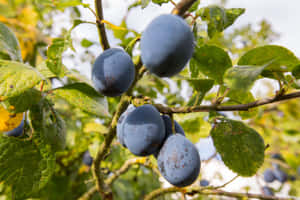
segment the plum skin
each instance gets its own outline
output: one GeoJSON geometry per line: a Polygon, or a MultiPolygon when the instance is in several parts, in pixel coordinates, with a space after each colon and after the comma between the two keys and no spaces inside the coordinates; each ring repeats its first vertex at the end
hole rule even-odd
{"type": "Polygon", "coordinates": [[[123,127],[123,133],[124,141],[127,147],[134,155],[141,156],[147,156],[152,154],[157,151],[160,147],[165,137],[165,128],[164,123],[159,113],[155,107],[149,104],[148,104],[135,108],[131,113],[129,113],[124,122],[123,127]]]}
{"type": "Polygon", "coordinates": [[[124,140],[124,135],[123,128],[124,122],[129,113],[130,113],[136,108],[133,106],[129,106],[126,111],[122,113],[118,120],[117,125],[117,136],[118,140],[123,147],[127,148],[124,140]]]}
{"type": "Polygon", "coordinates": [[[165,14],[156,18],[150,23],[142,34],[141,41],[141,58],[144,64],[150,72],[155,74],[160,77],[170,77],[179,73],[185,66],[189,60],[192,56],[194,51],[194,37],[192,32],[190,28],[186,22],[180,17],[175,15],[169,14],[165,14]]]}
{"type": "Polygon", "coordinates": [[[179,134],[173,134],[172,136],[168,137],[160,151],[157,158],[158,166],[159,170],[164,178],[171,184],[178,187],[184,187],[192,184],[196,180],[198,176],[200,171],[201,163],[199,153],[194,145],[187,139],[183,135],[179,134]]]}
{"type": "MultiPolygon", "coordinates": [[[[173,135],[172,124],[172,122],[171,118],[167,115],[162,115],[162,118],[164,122],[165,126],[166,133],[165,136],[164,141],[166,141],[166,139],[172,135],[173,135]]],[[[183,129],[178,122],[174,120],[175,132],[180,134],[184,136],[185,136],[184,130],[183,129]]],[[[158,151],[153,154],[156,158],[157,158],[160,148],[158,151]]]]}
{"type": "Polygon", "coordinates": [[[86,151],[83,156],[82,162],[86,165],[89,166],[91,166],[93,162],[93,159],[90,154],[89,151],[86,151]]]}
{"type": "Polygon", "coordinates": [[[264,180],[269,183],[273,182],[276,178],[275,177],[274,172],[270,169],[266,169],[264,172],[263,177],[264,175],[264,180]]]}
{"type": "Polygon", "coordinates": [[[97,91],[106,96],[112,97],[119,96],[128,90],[134,80],[135,74],[135,68],[131,58],[124,50],[116,48],[111,48],[106,50],[101,54],[97,58],[93,66],[92,73],[92,81],[94,86],[97,91]]]}
{"type": "Polygon", "coordinates": [[[25,121],[24,123],[24,117],[19,126],[14,129],[10,131],[4,132],[5,135],[10,136],[18,137],[22,135],[23,133],[25,121]]]}

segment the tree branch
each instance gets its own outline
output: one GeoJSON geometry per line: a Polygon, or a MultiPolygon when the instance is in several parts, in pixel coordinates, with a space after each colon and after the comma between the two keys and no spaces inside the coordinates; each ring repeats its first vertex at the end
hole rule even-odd
{"type": "Polygon", "coordinates": [[[101,45],[104,50],[109,49],[110,47],[107,37],[105,26],[106,25],[100,22],[103,20],[103,15],[102,0],[95,0],[95,8],[97,16],[97,21],[96,19],[98,31],[99,33],[99,37],[101,45]]]}
{"type": "Polygon", "coordinates": [[[223,106],[219,105],[208,105],[184,107],[168,107],[161,104],[155,104],[156,108],[162,113],[166,114],[179,113],[203,112],[216,111],[247,111],[252,108],[264,105],[282,101],[298,98],[300,97],[300,91],[283,95],[276,95],[273,97],[263,99],[252,102],[251,103],[234,105],[223,106]]]}
{"type": "Polygon", "coordinates": [[[169,187],[171,188],[158,189],[152,192],[145,197],[144,200],[152,200],[162,195],[169,194],[167,193],[182,192],[191,196],[196,194],[209,195],[222,196],[238,198],[248,197],[249,198],[255,198],[265,200],[293,200],[297,198],[293,197],[282,197],[270,196],[259,194],[245,193],[229,192],[221,190],[209,190],[205,188],[201,187],[194,187],[185,189],[174,187],[169,187]]]}
{"type": "MultiPolygon", "coordinates": [[[[116,134],[116,128],[118,119],[120,116],[126,109],[130,103],[131,99],[131,94],[133,89],[137,82],[142,76],[144,72],[143,68],[142,67],[142,63],[140,58],[135,66],[136,68],[136,72],[135,79],[130,89],[124,94],[122,96],[115,113],[110,124],[110,126],[103,143],[101,145],[96,155],[96,157],[93,163],[92,170],[96,183],[96,187],[100,194],[102,198],[103,199],[108,200],[112,199],[112,192],[110,187],[104,182],[104,178],[100,167],[101,167],[101,163],[104,158],[107,154],[109,150],[109,148],[116,134]]],[[[94,188],[90,189],[94,191],[94,188]]],[[[86,192],[90,194],[90,191],[86,192]]]]}
{"type": "Polygon", "coordinates": [[[185,13],[197,0],[180,0],[182,1],[178,3],[176,7],[172,10],[172,14],[177,14],[175,15],[183,16],[185,13]]]}

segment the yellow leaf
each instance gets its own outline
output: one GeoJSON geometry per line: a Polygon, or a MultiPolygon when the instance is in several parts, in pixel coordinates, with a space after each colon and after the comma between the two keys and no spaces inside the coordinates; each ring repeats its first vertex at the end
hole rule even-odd
{"type": "Polygon", "coordinates": [[[0,107],[0,131],[3,132],[9,131],[14,129],[18,127],[21,123],[23,119],[23,113],[14,114],[10,113],[1,106],[0,107]]]}

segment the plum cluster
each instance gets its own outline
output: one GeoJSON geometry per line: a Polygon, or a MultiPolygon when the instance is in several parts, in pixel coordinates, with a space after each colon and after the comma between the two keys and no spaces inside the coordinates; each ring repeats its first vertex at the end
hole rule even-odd
{"type": "MultiPolygon", "coordinates": [[[[157,109],[151,105],[145,105],[138,107],[130,107],[120,116],[117,126],[117,135],[118,139],[122,145],[130,150],[134,155],[141,156],[148,156],[153,154],[157,159],[159,169],[162,175],[172,184],[179,187],[183,187],[191,184],[197,179],[200,169],[200,159],[199,154],[195,146],[187,139],[181,126],[176,121],[174,126],[175,134],[172,130],[172,121],[169,116],[165,115],[161,116],[157,109]]],[[[181,72],[192,56],[194,51],[194,36],[188,24],[181,17],[169,14],[165,14],[154,19],[147,27],[143,33],[140,40],[141,54],[141,59],[146,68],[152,73],[160,77],[171,77],[181,72]]],[[[111,48],[106,50],[96,58],[92,71],[92,81],[96,90],[103,95],[111,97],[119,96],[128,91],[134,81],[136,74],[135,68],[131,58],[124,50],[116,48],[111,48]]]]}
{"type": "Polygon", "coordinates": [[[118,139],[122,145],[130,150],[135,156],[148,156],[153,154],[157,159],[159,169],[163,177],[172,184],[178,187],[183,187],[192,184],[197,178],[199,174],[201,164],[199,154],[195,146],[187,139],[181,126],[175,121],[174,122],[175,134],[172,130],[172,121],[169,116],[160,114],[155,107],[149,104],[147,104],[136,108],[133,106],[129,106],[127,110],[120,116],[117,126],[117,135],[118,139]]]}
{"type": "MultiPolygon", "coordinates": [[[[272,183],[275,181],[279,181],[282,185],[283,184],[288,181],[294,181],[296,180],[296,176],[294,175],[288,175],[288,173],[277,163],[282,163],[286,164],[286,162],[282,155],[279,153],[274,153],[276,154],[272,154],[271,157],[274,161],[278,161],[276,162],[272,162],[272,168],[268,168],[264,171],[263,176],[264,180],[267,184],[272,183]]],[[[270,195],[270,196],[274,195],[273,189],[267,185],[263,187],[262,190],[265,195],[270,195]]],[[[298,172],[300,175],[300,171],[298,172]]],[[[300,170],[300,167],[299,168],[298,170],[300,170]]]]}
{"type": "MultiPolygon", "coordinates": [[[[150,72],[160,77],[170,77],[179,73],[185,66],[192,56],[194,51],[194,37],[192,32],[185,20],[178,16],[169,14],[165,14],[154,19],[147,27],[143,33],[140,40],[141,54],[141,58],[143,63],[150,72]]],[[[106,50],[96,58],[92,71],[92,81],[97,91],[106,96],[112,97],[119,96],[128,90],[134,81],[135,73],[135,68],[131,58],[124,50],[116,48],[111,48],[106,50]]]]}

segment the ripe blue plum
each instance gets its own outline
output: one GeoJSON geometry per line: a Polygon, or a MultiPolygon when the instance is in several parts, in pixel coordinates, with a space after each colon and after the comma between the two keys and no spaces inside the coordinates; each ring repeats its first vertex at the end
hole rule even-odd
{"type": "Polygon", "coordinates": [[[157,151],[160,147],[165,137],[165,128],[164,123],[160,115],[160,114],[154,106],[148,104],[135,108],[125,119],[122,130],[123,132],[124,141],[128,149],[134,154],[138,156],[147,156],[152,154],[157,151]]]}
{"type": "Polygon", "coordinates": [[[269,196],[273,196],[274,194],[273,190],[269,187],[267,186],[265,186],[261,189],[263,190],[263,194],[269,196]]]}
{"type": "Polygon", "coordinates": [[[123,127],[125,119],[128,115],[128,114],[132,112],[135,108],[133,105],[130,105],[125,112],[122,113],[118,120],[117,125],[117,136],[118,140],[122,146],[126,148],[126,145],[124,140],[123,127]]]}
{"type": "Polygon", "coordinates": [[[201,180],[200,181],[200,186],[205,187],[209,185],[209,181],[204,179],[203,179],[201,180]]]}
{"type": "Polygon", "coordinates": [[[93,162],[93,158],[91,156],[89,151],[86,151],[83,156],[82,162],[86,165],[89,166],[91,166],[93,162]]]}
{"type": "Polygon", "coordinates": [[[23,133],[25,121],[24,123],[24,117],[19,126],[14,129],[10,131],[4,132],[5,135],[10,136],[18,137],[22,135],[23,133]]]}
{"type": "Polygon", "coordinates": [[[184,187],[192,184],[197,178],[199,174],[201,165],[199,153],[194,145],[187,139],[183,135],[179,134],[174,134],[167,138],[160,151],[157,159],[159,171],[160,171],[162,175],[169,183],[178,187],[184,187]]]}
{"type": "Polygon", "coordinates": [[[143,62],[147,68],[150,72],[155,74],[160,77],[170,77],[179,73],[185,66],[193,54],[194,48],[194,37],[192,32],[190,28],[186,22],[181,17],[174,15],[168,14],[164,14],[154,19],[147,27],[143,33],[141,39],[141,57],[143,62]]]}
{"type": "Polygon", "coordinates": [[[263,176],[264,174],[264,180],[269,183],[273,182],[275,179],[276,179],[274,174],[272,170],[271,169],[267,169],[265,170],[263,176]]]}
{"type": "MultiPolygon", "coordinates": [[[[173,135],[172,125],[172,121],[170,117],[167,115],[162,115],[162,119],[163,119],[165,125],[166,135],[164,139],[164,142],[169,136],[173,135]]],[[[174,120],[175,126],[175,132],[183,135],[184,137],[185,135],[183,128],[180,125],[179,123],[174,120]]],[[[154,153],[154,156],[157,158],[160,148],[159,149],[158,151],[154,153]]]]}
{"type": "Polygon", "coordinates": [[[276,169],[275,171],[274,169],[274,175],[277,180],[282,183],[286,182],[288,178],[288,176],[285,172],[280,169],[276,169]]]}
{"type": "Polygon", "coordinates": [[[119,96],[123,93],[127,91],[133,82],[135,75],[135,68],[131,58],[125,51],[117,48],[111,48],[106,50],[101,54],[97,58],[94,64],[92,71],[92,81],[97,91],[106,96],[114,97],[119,96]]]}

